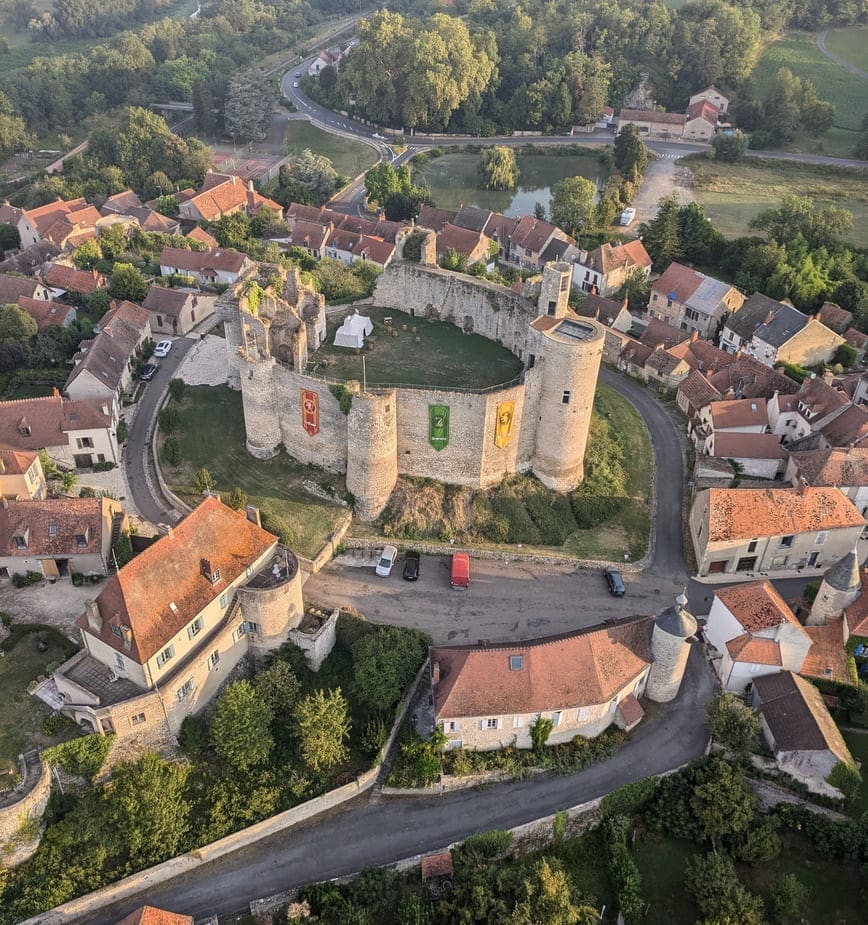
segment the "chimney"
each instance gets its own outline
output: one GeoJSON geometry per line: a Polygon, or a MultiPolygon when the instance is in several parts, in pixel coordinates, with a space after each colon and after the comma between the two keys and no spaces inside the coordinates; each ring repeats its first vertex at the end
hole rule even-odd
{"type": "Polygon", "coordinates": [[[100,633],[102,628],[102,619],[97,602],[94,600],[88,600],[85,602],[86,614],[89,629],[95,633],[100,633]]]}
{"type": "Polygon", "coordinates": [[[827,385],[831,385],[834,379],[834,373],[829,369],[825,369],[822,376],[823,380],[827,385]]]}
{"type": "Polygon", "coordinates": [[[107,417],[109,416],[109,409],[107,404],[103,403],[102,406],[102,410],[103,414],[107,417]]]}
{"type": "Polygon", "coordinates": [[[432,684],[435,688],[440,682],[440,665],[439,661],[434,661],[432,664],[432,684]]]}
{"type": "Polygon", "coordinates": [[[58,398],[62,398],[61,397],[59,390],[55,385],[52,390],[52,397],[58,398]]]}
{"type": "Polygon", "coordinates": [[[694,330],[691,334],[690,338],[690,342],[692,343],[696,342],[699,338],[699,334],[698,330],[694,330]]]}
{"type": "Polygon", "coordinates": [[[248,190],[251,192],[255,192],[254,188],[254,184],[252,180],[248,180],[248,190]]]}
{"type": "Polygon", "coordinates": [[[202,574],[207,580],[213,584],[216,580],[215,575],[215,571],[210,560],[206,558],[202,558],[200,561],[200,570],[202,574]]]}
{"type": "Polygon", "coordinates": [[[261,520],[260,511],[258,507],[251,505],[247,505],[245,509],[246,519],[261,528],[261,520]]]}

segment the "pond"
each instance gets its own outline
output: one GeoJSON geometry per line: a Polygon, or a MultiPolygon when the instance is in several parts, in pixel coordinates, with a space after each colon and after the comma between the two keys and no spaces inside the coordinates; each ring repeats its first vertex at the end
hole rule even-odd
{"type": "Polygon", "coordinates": [[[551,186],[562,179],[579,175],[591,180],[596,184],[599,193],[607,177],[606,169],[595,156],[520,155],[516,158],[520,172],[518,188],[511,191],[482,190],[478,186],[477,165],[480,157],[475,154],[448,154],[429,162],[422,172],[430,187],[435,205],[440,208],[457,209],[463,205],[479,207],[510,216],[533,214],[535,204],[540,201],[548,211],[551,195],[551,186]]]}

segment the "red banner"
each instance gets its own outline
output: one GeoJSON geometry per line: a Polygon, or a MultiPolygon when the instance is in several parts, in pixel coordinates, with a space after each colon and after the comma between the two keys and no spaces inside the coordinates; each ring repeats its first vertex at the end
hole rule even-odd
{"type": "Polygon", "coordinates": [[[313,436],[317,434],[319,429],[318,414],[318,393],[314,391],[303,389],[301,392],[302,426],[309,436],[313,436]]]}

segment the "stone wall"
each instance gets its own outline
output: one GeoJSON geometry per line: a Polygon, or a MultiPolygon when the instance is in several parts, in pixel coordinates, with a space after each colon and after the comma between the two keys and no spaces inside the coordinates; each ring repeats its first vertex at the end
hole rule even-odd
{"type": "Polygon", "coordinates": [[[39,844],[39,838],[22,838],[18,835],[29,820],[41,818],[50,795],[51,787],[51,771],[47,764],[38,758],[26,761],[21,758],[24,769],[23,780],[16,790],[5,796],[0,804],[0,850],[3,854],[2,866],[11,867],[21,863],[34,853],[39,844]]]}
{"type": "Polygon", "coordinates": [[[332,611],[323,624],[316,630],[312,632],[306,631],[302,628],[294,628],[289,635],[290,641],[303,652],[308,666],[314,672],[318,671],[322,664],[333,648],[336,641],[336,628],[340,613],[340,609],[332,611]]]}
{"type": "Polygon", "coordinates": [[[646,690],[647,696],[653,701],[663,703],[672,701],[677,694],[683,677],[690,651],[690,644],[685,639],[668,633],[655,624],[652,631],[651,648],[654,661],[651,670],[646,690]]]}

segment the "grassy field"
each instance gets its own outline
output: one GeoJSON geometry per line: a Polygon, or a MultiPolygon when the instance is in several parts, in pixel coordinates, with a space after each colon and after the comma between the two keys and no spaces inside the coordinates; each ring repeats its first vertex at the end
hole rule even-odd
{"type": "Polygon", "coordinates": [[[868,246],[868,178],[865,173],[840,171],[833,173],[826,168],[771,160],[757,161],[749,160],[736,164],[724,164],[696,156],[685,163],[695,173],[694,193],[714,225],[728,237],[749,233],[748,222],[761,211],[777,204],[784,194],[791,193],[811,196],[820,205],[832,204],[850,210],[854,216],[853,242],[861,247],[868,246]]]}
{"type": "Polygon", "coordinates": [[[861,762],[861,769],[863,780],[860,792],[860,799],[852,814],[857,818],[868,812],[868,731],[862,733],[850,732],[843,732],[846,743],[853,757],[857,762],[861,762]]]}
{"type": "Polygon", "coordinates": [[[826,40],[826,45],[828,49],[850,63],[864,70],[868,70],[868,27],[852,27],[844,29],[835,29],[828,32],[826,40]]]}
{"type": "MultiPolygon", "coordinates": [[[[364,352],[368,385],[398,383],[432,386],[453,386],[463,388],[483,388],[512,380],[521,371],[522,363],[513,354],[493,341],[476,334],[465,334],[453,323],[430,321],[390,309],[371,308],[363,311],[374,322],[374,341],[368,340],[364,352]],[[388,328],[384,322],[386,316],[394,320],[388,328]],[[388,329],[399,332],[397,337],[388,336],[388,329]],[[405,323],[408,331],[400,330],[405,323]]],[[[325,342],[310,358],[309,369],[329,378],[362,381],[362,363],[354,348],[333,347],[334,333],[339,323],[332,323],[329,328],[325,342]]]]}
{"type": "Polygon", "coordinates": [[[286,138],[286,153],[299,153],[308,147],[313,153],[329,157],[339,174],[354,177],[377,162],[377,156],[373,148],[365,144],[325,132],[306,120],[293,120],[288,123],[286,138]]]}
{"type": "Polygon", "coordinates": [[[46,736],[42,731],[42,723],[52,711],[45,703],[28,693],[27,686],[40,675],[48,675],[48,666],[60,664],[78,649],[74,644],[54,628],[46,626],[34,626],[32,632],[20,632],[31,627],[13,624],[13,633],[0,644],[3,654],[0,660],[0,700],[4,704],[0,716],[0,773],[16,764],[18,755],[29,748],[46,746],[58,741],[57,737],[46,736]],[[46,651],[40,652],[37,646],[41,641],[47,645],[46,651]]]}
{"type": "Polygon", "coordinates": [[[479,154],[447,154],[429,162],[421,172],[431,189],[435,204],[441,208],[458,209],[461,205],[474,206],[512,216],[533,214],[535,202],[540,202],[548,209],[550,201],[550,187],[563,178],[580,175],[592,180],[600,187],[605,180],[605,171],[597,158],[592,156],[518,155],[516,159],[520,170],[519,185],[515,191],[496,191],[479,189],[477,169],[479,154]]]}
{"type": "Polygon", "coordinates": [[[776,72],[783,67],[789,68],[796,76],[810,80],[815,86],[820,97],[832,103],[835,108],[835,126],[819,140],[799,134],[786,149],[811,153],[821,153],[841,157],[852,157],[862,119],[868,108],[868,95],[865,82],[824,55],[816,46],[815,34],[793,32],[767,46],[760,57],[751,78],[751,90],[755,96],[763,97],[776,72]]]}
{"type": "Polygon", "coordinates": [[[344,487],[340,479],[314,467],[299,464],[282,452],[271,460],[256,460],[247,453],[241,394],[224,387],[187,387],[181,407],[181,425],[176,435],[181,448],[182,462],[177,468],[162,466],[168,483],[179,497],[192,506],[202,500],[193,481],[194,473],[203,466],[208,468],[216,481],[216,490],[228,493],[238,485],[248,494],[250,503],[259,507],[263,516],[263,526],[278,534],[294,551],[305,557],[315,557],[336,526],[345,509],[320,500],[300,487],[305,480],[329,485],[339,492],[344,487]]]}

